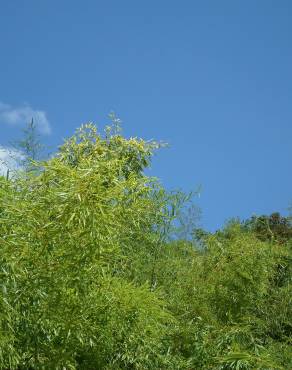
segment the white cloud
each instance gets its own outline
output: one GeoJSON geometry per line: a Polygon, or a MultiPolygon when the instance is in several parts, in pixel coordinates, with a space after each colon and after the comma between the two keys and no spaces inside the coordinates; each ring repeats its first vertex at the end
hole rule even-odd
{"type": "Polygon", "coordinates": [[[17,169],[18,165],[18,161],[22,159],[23,157],[22,153],[19,151],[13,148],[0,146],[0,175],[4,175],[4,177],[7,173],[8,168],[10,172],[12,172],[17,169]]]}
{"type": "Polygon", "coordinates": [[[23,106],[14,107],[8,104],[0,102],[0,122],[5,124],[18,126],[19,125],[27,124],[33,118],[40,132],[47,135],[51,133],[51,127],[47,117],[45,111],[33,109],[32,107],[27,104],[21,105],[23,106]]]}

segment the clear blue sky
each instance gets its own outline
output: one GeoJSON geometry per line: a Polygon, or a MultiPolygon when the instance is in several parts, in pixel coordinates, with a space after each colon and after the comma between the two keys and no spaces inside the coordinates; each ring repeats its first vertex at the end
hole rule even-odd
{"type": "Polygon", "coordinates": [[[284,213],[292,200],[292,103],[292,0],[193,1],[110,1],[70,0],[1,1],[0,18],[0,122],[1,132],[0,143],[3,147],[19,134],[20,121],[32,112],[38,114],[48,143],[54,147],[71,134],[82,122],[91,121],[103,125],[109,112],[113,110],[123,120],[125,135],[159,139],[169,142],[171,147],[164,150],[154,158],[151,174],[160,177],[166,187],[190,190],[201,184],[202,192],[198,204],[202,207],[203,215],[202,224],[210,230],[219,227],[231,216],[245,218],[254,213],[259,214],[279,211],[284,213]]]}

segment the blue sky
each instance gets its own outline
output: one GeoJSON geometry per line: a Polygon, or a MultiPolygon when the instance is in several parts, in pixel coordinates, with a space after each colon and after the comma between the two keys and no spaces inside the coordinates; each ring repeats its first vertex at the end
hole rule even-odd
{"type": "Polygon", "coordinates": [[[221,226],[228,218],[235,216],[246,218],[254,213],[259,214],[277,211],[285,213],[292,200],[292,176],[291,172],[292,150],[292,6],[291,0],[273,1],[265,0],[225,1],[162,1],[89,1],[36,1],[2,1],[0,15],[0,125],[1,129],[0,144],[5,147],[18,136],[20,128],[30,115],[36,116],[46,142],[54,149],[82,123],[92,120],[102,127],[112,109],[123,120],[125,135],[163,140],[170,143],[170,148],[162,150],[154,159],[151,174],[159,177],[167,189],[179,188],[189,191],[202,184],[201,196],[197,202],[203,210],[202,225],[211,230],[221,226]]]}

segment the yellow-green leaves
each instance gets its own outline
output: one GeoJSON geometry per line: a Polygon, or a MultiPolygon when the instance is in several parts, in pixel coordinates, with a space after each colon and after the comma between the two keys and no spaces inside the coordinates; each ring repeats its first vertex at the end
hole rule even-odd
{"type": "Polygon", "coordinates": [[[89,124],[82,127],[62,146],[58,155],[43,164],[43,171],[37,175],[17,179],[10,183],[1,180],[0,195],[1,267],[10,274],[2,274],[1,279],[3,308],[2,313],[2,327],[8,323],[0,340],[0,368],[69,369],[136,368],[159,368],[164,361],[162,339],[171,318],[164,308],[162,301],[149,291],[147,285],[139,287],[128,281],[128,260],[140,250],[147,249],[154,233],[154,226],[163,221],[163,215],[155,216],[161,206],[151,195],[159,186],[156,182],[144,176],[142,170],[150,161],[151,149],[144,141],[135,139],[128,140],[117,134],[103,138],[97,133],[95,126],[89,124]],[[1,350],[7,352],[1,358],[1,350]]]}

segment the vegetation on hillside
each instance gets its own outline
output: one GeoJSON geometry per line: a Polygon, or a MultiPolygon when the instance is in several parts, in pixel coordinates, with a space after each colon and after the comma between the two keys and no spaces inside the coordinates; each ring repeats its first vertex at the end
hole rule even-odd
{"type": "Polygon", "coordinates": [[[290,220],[277,214],[252,218],[245,222],[234,221],[215,233],[194,230],[193,239],[184,238],[180,229],[179,238],[173,238],[176,225],[188,196],[178,192],[167,193],[157,179],[146,176],[144,171],[150,164],[153,152],[159,147],[158,143],[123,137],[116,120],[114,125],[106,128],[105,134],[101,135],[93,124],[84,125],[62,145],[54,157],[41,163],[30,162],[25,171],[9,179],[0,177],[0,297],[1,310],[0,325],[0,369],[88,370],[151,369],[292,369],[291,335],[292,331],[291,281],[292,273],[292,226],[290,220]]]}

